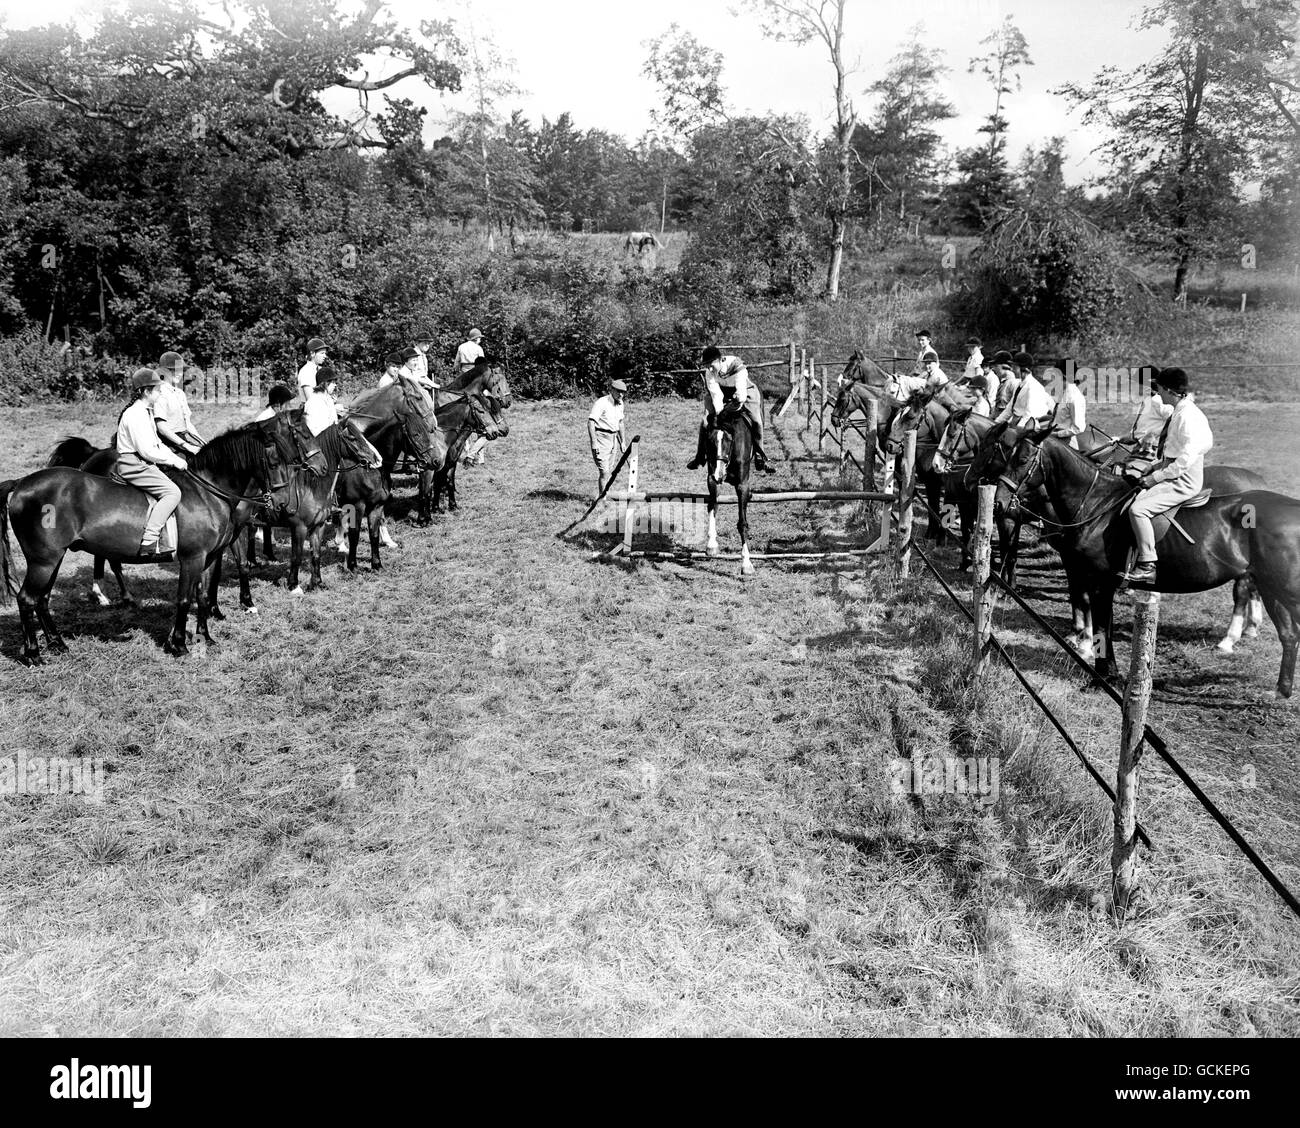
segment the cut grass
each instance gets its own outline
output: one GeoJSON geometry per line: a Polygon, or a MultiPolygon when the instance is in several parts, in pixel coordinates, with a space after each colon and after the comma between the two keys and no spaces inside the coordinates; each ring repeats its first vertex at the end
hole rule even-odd
{"type": "MultiPolygon", "coordinates": [[[[73,650],[40,671],[16,666],[17,614],[0,613],[0,726],[7,750],[103,756],[111,766],[103,804],[47,795],[0,798],[0,1034],[222,1034],[1296,1034],[1295,924],[1178,788],[1157,770],[1145,772],[1142,814],[1159,848],[1144,864],[1150,908],[1122,930],[1092,906],[1108,888],[1109,814],[1104,799],[1002,673],[980,690],[963,674],[965,629],[932,584],[842,567],[765,564],[744,588],[733,564],[652,565],[590,559],[615,538],[580,527],[566,542],[553,537],[592,496],[582,404],[519,403],[483,469],[459,472],[463,510],[423,531],[400,524],[382,576],[342,574],[328,552],[327,589],[298,599],[270,583],[285,565],[268,567],[254,584],[260,617],[239,615],[228,583],[218,649],[176,663],[159,649],[175,584],[170,567],[135,569],[143,609],[95,611],[82,604],[89,558],[69,558],[52,605],[73,650]],[[987,808],[959,796],[893,797],[889,760],[954,751],[1002,757],[1002,799],[987,808]]],[[[110,406],[5,410],[0,478],[32,469],[65,433],[106,434],[116,411],[110,406]]],[[[631,403],[628,427],[642,434],[642,488],[680,489],[698,409],[694,402],[631,403]]],[[[1070,672],[1035,650],[1032,675],[1104,763],[1114,754],[1117,720],[1103,702],[1076,694],[1070,672]]],[[[858,511],[762,505],[751,515],[755,539],[835,537],[858,511]]],[[[1256,833],[1281,835],[1293,857],[1296,783],[1280,750],[1261,775],[1256,833]]],[[[772,485],[817,485],[831,477],[787,418],[773,428],[787,460],[772,485]]],[[[1227,614],[1224,593],[1167,607],[1167,622],[1213,632],[1227,614]]],[[[1232,682],[1272,684],[1278,647],[1268,627],[1232,682]]],[[[1295,724],[1278,711],[1256,719],[1258,745],[1295,739],[1295,724]]],[[[1208,746],[1188,753],[1191,768],[1230,774],[1208,746]]],[[[232,420],[232,409],[205,408],[198,423],[209,432],[232,420]]],[[[1292,459],[1281,427],[1273,459],[1292,459]]],[[[1177,711],[1157,705],[1158,728],[1177,711]]]]}

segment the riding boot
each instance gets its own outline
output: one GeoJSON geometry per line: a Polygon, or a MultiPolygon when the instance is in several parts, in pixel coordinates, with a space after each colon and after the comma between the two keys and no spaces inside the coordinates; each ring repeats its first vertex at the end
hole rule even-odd
{"type": "Polygon", "coordinates": [[[697,441],[697,448],[694,458],[686,464],[688,469],[697,470],[704,466],[708,460],[707,445],[708,427],[707,423],[702,422],[699,429],[697,441]]]}

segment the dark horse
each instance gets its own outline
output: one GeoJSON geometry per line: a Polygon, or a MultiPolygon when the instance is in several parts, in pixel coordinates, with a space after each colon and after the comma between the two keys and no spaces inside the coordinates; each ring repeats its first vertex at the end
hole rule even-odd
{"type": "Polygon", "coordinates": [[[456,497],[456,471],[465,445],[471,436],[477,434],[492,440],[509,436],[509,427],[501,414],[512,405],[512,396],[505,371],[494,359],[484,357],[471,369],[436,390],[437,424],[444,434],[449,453],[441,469],[431,474],[422,474],[420,486],[420,518],[427,523],[431,512],[441,512],[441,497],[446,492],[448,512],[459,509],[456,497]]]}
{"type": "MultiPolygon", "coordinates": [[[[321,540],[323,529],[331,520],[336,489],[345,475],[363,474],[368,476],[370,488],[381,487],[377,464],[371,449],[352,425],[344,423],[329,426],[315,436],[325,462],[325,473],[317,478],[295,472],[289,491],[288,502],[274,518],[266,522],[267,527],[288,527],[291,532],[292,544],[287,584],[292,594],[302,594],[299,578],[304,544],[310,546],[310,585],[313,589],[323,586],[320,573],[321,540]]],[[[231,547],[239,577],[241,607],[249,613],[257,613],[251,590],[250,578],[257,530],[251,525],[245,538],[236,538],[231,547]]],[[[428,436],[417,416],[417,429],[424,451],[428,451],[428,436]]]]}
{"type": "MultiPolygon", "coordinates": [[[[1069,566],[1068,559],[1073,550],[1046,490],[1040,486],[1030,503],[1010,508],[994,506],[1002,558],[1001,576],[1013,587],[1021,525],[1028,513],[1043,524],[1043,539],[1057,551],[1065,568],[1073,617],[1072,646],[1090,662],[1096,653],[1107,648],[1106,640],[1094,634],[1089,590],[1081,581],[1082,569],[1069,566]]],[[[958,455],[978,437],[965,475],[973,495],[976,481],[993,478],[997,467],[1005,468],[1007,459],[1021,438],[1038,443],[1050,433],[1045,429],[1023,432],[1003,424],[985,424],[978,417],[961,425],[962,435],[952,441],[958,426],[951,423],[941,445],[941,458],[950,449],[958,455]]],[[[1246,637],[1257,637],[1264,609],[1249,576],[1242,576],[1233,585],[1233,613],[1229,628],[1216,647],[1223,653],[1232,653],[1245,628],[1246,637]]],[[[1204,467],[1204,483],[1216,496],[1267,487],[1263,476],[1243,468],[1217,465],[1204,467]]],[[[1095,440],[1089,445],[1086,433],[1080,451],[1104,472],[1116,472],[1133,451],[1127,443],[1095,440]]]]}
{"type": "Polygon", "coordinates": [[[724,407],[707,432],[708,469],[707,478],[708,502],[708,532],[706,550],[707,556],[714,557],[719,553],[716,522],[719,488],[724,481],[733,485],[736,493],[738,516],[737,527],[741,541],[741,577],[752,577],[755,569],[750,561],[747,510],[752,493],[751,476],[753,457],[753,437],[750,423],[746,420],[741,411],[724,407]]]}
{"type": "Polygon", "coordinates": [[[882,452],[895,411],[899,405],[889,397],[884,397],[885,382],[891,375],[859,350],[854,350],[841,375],[839,389],[832,412],[832,426],[841,427],[854,415],[860,412],[866,416],[870,401],[877,401],[881,412],[877,427],[877,450],[882,452]],[[869,377],[878,378],[879,384],[868,383],[869,377]]]}
{"type": "MultiPolygon", "coordinates": [[[[183,492],[177,515],[179,578],[173,626],[165,648],[176,656],[187,653],[185,627],[191,602],[196,604],[196,632],[207,645],[214,645],[206,624],[222,551],[259,509],[285,505],[293,468],[304,467],[323,475],[324,462],[302,422],[281,416],[261,424],[250,424],[218,436],[190,458],[187,471],[167,471],[183,492]],[[199,590],[205,579],[209,581],[207,594],[199,590]]],[[[68,549],[98,554],[117,562],[162,562],[167,556],[138,557],[137,550],[151,500],[142,491],[108,478],[64,467],[41,469],[0,492],[0,561],[6,601],[12,585],[7,534],[11,525],[28,564],[25,580],[17,594],[24,639],[23,661],[32,666],[42,661],[36,635],[38,619],[51,651],[67,650],[49,612],[49,595],[68,549]]]]}
{"type": "MultiPolygon", "coordinates": [[[[1300,501],[1266,490],[1252,490],[1210,498],[1199,506],[1181,508],[1176,519],[1194,543],[1171,531],[1158,541],[1160,557],[1154,589],[1163,592],[1200,592],[1246,577],[1253,581],[1278,632],[1283,652],[1276,693],[1285,699],[1291,695],[1300,636],[1300,501]]],[[[1040,488],[1046,492],[1061,523],[1060,530],[1071,551],[1065,562],[1089,592],[1094,627],[1103,651],[1095,665],[1100,676],[1114,675],[1112,639],[1113,599],[1133,541],[1123,504],[1136,488],[1122,477],[1101,472],[1097,465],[1056,438],[1046,438],[1040,444],[1018,439],[998,480],[998,499],[1004,508],[1020,507],[1040,488]]]]}

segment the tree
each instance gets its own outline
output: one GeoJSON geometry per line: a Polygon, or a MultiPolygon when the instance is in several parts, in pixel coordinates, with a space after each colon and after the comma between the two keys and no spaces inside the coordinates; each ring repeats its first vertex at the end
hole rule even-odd
{"type": "Polygon", "coordinates": [[[881,99],[869,123],[856,129],[852,143],[860,162],[869,175],[862,181],[868,212],[874,202],[882,215],[887,201],[895,212],[900,225],[906,220],[908,204],[914,202],[932,181],[940,156],[940,137],[932,126],[955,115],[955,109],[939,92],[939,80],[947,71],[937,52],[923,43],[923,24],[912,27],[907,42],[891,60],[885,74],[870,86],[868,91],[881,99]],[[878,201],[874,190],[877,183],[882,186],[884,195],[878,201]]]}
{"type": "Polygon", "coordinates": [[[835,117],[828,146],[832,155],[833,177],[824,194],[828,222],[828,263],[824,295],[831,303],[838,299],[844,242],[852,188],[851,171],[853,134],[858,119],[846,89],[850,72],[844,58],[844,24],[846,0],[746,0],[749,9],[759,16],[764,32],[772,38],[802,44],[817,41],[826,48],[834,73],[835,117]]]}
{"type": "Polygon", "coordinates": [[[1108,125],[1112,134],[1102,147],[1126,177],[1123,186],[1130,234],[1140,243],[1167,254],[1174,266],[1173,299],[1184,299],[1190,267],[1229,245],[1241,186],[1258,170],[1263,142],[1290,127],[1282,70],[1294,52],[1295,26],[1286,29],[1284,8],[1294,21],[1293,8],[1276,0],[1159,0],[1141,13],[1139,27],[1166,26],[1170,40],[1157,57],[1126,72],[1107,66],[1090,86],[1067,85],[1060,90],[1084,110],[1084,120],[1108,125]]]}
{"type": "Polygon", "coordinates": [[[1008,125],[1002,114],[1003,97],[1021,88],[1020,67],[1033,65],[1023,33],[1013,23],[1010,15],[999,26],[981,41],[981,46],[987,45],[990,49],[986,54],[972,58],[968,66],[968,74],[980,70],[994,87],[995,99],[993,110],[980,130],[989,134],[988,154],[991,161],[1004,146],[1002,136],[1008,125]]]}

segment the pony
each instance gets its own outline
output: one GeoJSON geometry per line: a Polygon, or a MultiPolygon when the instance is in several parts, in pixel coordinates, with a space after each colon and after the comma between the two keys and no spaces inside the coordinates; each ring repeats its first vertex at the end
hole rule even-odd
{"type": "MultiPolygon", "coordinates": [[[[1199,592],[1247,577],[1254,584],[1277,631],[1284,650],[1275,694],[1290,698],[1300,637],[1300,501],[1271,491],[1254,489],[1217,496],[1204,496],[1178,508],[1177,519],[1193,543],[1176,533],[1159,539],[1168,522],[1157,519],[1160,559],[1154,589],[1163,592],[1199,592]]],[[[1058,517],[1057,526],[1070,550],[1064,565],[1089,592],[1098,656],[1093,666],[1100,677],[1114,676],[1112,639],[1114,595],[1133,540],[1124,505],[1136,492],[1135,485],[1118,476],[1102,472],[1095,463],[1053,436],[1036,443],[1017,433],[998,479],[998,504],[1027,512],[1035,490],[1046,492],[1058,517]]]]}
{"type": "MultiPolygon", "coordinates": [[[[168,472],[183,492],[177,512],[178,543],[174,556],[180,565],[173,626],[164,648],[178,657],[188,653],[185,629],[191,603],[196,605],[196,633],[208,647],[215,645],[208,628],[208,606],[214,602],[219,573],[215,567],[224,549],[260,509],[279,509],[286,505],[295,467],[323,475],[324,459],[301,420],[278,415],[273,421],[236,428],[215,438],[189,459],[187,470],[168,472]]],[[[13,588],[7,536],[11,527],[27,561],[27,573],[17,594],[23,637],[22,661],[29,665],[43,664],[35,628],[39,621],[49,650],[63,653],[67,648],[49,612],[49,596],[68,548],[90,552],[118,562],[163,562],[168,555],[138,557],[139,540],[151,501],[141,490],[102,476],[66,467],[49,467],[33,473],[0,492],[0,573],[4,579],[3,601],[13,588]]]]}
{"type": "Polygon", "coordinates": [[[750,559],[747,510],[752,493],[751,476],[753,457],[753,436],[750,424],[739,410],[722,410],[707,431],[706,448],[708,455],[707,490],[708,529],[706,555],[715,558],[719,553],[716,522],[719,488],[724,481],[735,487],[738,515],[737,527],[741,540],[741,577],[746,578],[754,576],[754,568],[750,559]]]}
{"type": "Polygon", "coordinates": [[[458,510],[455,485],[456,470],[465,444],[473,433],[482,435],[491,440],[508,436],[509,428],[501,413],[512,405],[513,399],[504,368],[489,358],[481,358],[474,367],[436,390],[436,419],[448,448],[447,456],[440,471],[421,474],[419,524],[428,524],[432,514],[441,512],[441,497],[446,492],[448,512],[458,510]]]}
{"type": "Polygon", "coordinates": [[[642,231],[629,232],[625,240],[624,247],[626,252],[634,252],[640,255],[649,250],[653,251],[659,249],[662,245],[653,233],[642,231]]]}

